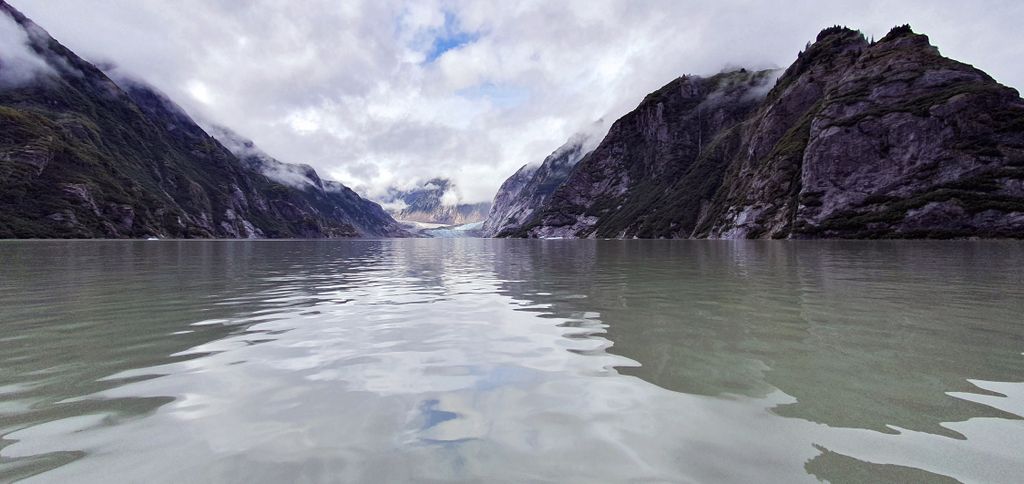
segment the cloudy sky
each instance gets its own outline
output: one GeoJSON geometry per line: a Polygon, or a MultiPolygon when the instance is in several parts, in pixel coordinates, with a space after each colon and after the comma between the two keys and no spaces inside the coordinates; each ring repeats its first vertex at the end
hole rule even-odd
{"type": "Polygon", "coordinates": [[[612,120],[631,110],[646,94],[683,73],[712,74],[729,67],[785,67],[824,26],[840,23],[881,38],[894,24],[911,23],[918,32],[927,33],[946,55],[976,65],[1011,87],[1024,88],[1022,56],[1024,3],[1018,0],[965,2],[944,0],[880,1],[630,0],[444,1],[393,2],[380,0],[8,0],[63,43],[93,62],[107,62],[162,89],[198,119],[229,126],[283,161],[305,163],[373,198],[390,185],[403,186],[440,175],[454,179],[465,202],[488,201],[503,180],[525,162],[538,162],[572,135],[601,118],[612,120]]]}

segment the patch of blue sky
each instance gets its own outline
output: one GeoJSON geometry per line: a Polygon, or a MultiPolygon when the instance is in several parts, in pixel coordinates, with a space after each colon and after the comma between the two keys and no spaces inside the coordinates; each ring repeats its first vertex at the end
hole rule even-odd
{"type": "Polygon", "coordinates": [[[529,99],[530,95],[529,89],[517,86],[502,85],[490,83],[486,83],[463,89],[456,92],[457,95],[470,100],[487,102],[496,107],[502,109],[510,109],[522,104],[529,99]]]}
{"type": "Polygon", "coordinates": [[[430,49],[426,54],[425,62],[432,63],[446,52],[474,42],[479,39],[479,34],[474,32],[466,32],[461,30],[458,19],[453,13],[446,11],[444,14],[444,27],[438,32],[433,41],[430,49]]]}

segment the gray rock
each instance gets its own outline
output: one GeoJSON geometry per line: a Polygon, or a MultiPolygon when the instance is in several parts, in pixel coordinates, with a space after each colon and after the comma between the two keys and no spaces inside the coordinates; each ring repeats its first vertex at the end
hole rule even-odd
{"type": "Polygon", "coordinates": [[[364,199],[340,184],[324,182],[309,166],[287,164],[249,152],[233,154],[164,94],[134,79],[114,79],[62,46],[6,2],[0,1],[0,16],[8,16],[27,33],[33,49],[54,69],[34,81],[0,90],[0,127],[5,135],[0,140],[0,238],[91,237],[181,237],[303,237],[307,238],[408,235],[380,206],[364,199]],[[301,187],[268,173],[270,168],[281,168],[302,181],[301,187]]]}
{"type": "Polygon", "coordinates": [[[926,36],[899,31],[870,46],[858,33],[843,31],[826,35],[801,56],[811,58],[809,71],[788,71],[757,117],[763,124],[769,113],[784,111],[800,114],[781,121],[775,132],[787,130],[791,139],[762,143],[764,138],[752,136],[747,153],[735,162],[736,175],[726,180],[716,200],[717,206],[694,235],[725,238],[758,237],[782,238],[844,237],[1024,237],[1024,227],[1015,220],[1024,206],[1020,191],[1015,190],[1024,174],[1021,161],[1024,150],[1024,103],[1015,91],[1000,85],[979,69],[942,57],[926,36]],[[817,97],[796,91],[798,85],[818,84],[817,97]]]}
{"type": "Polygon", "coordinates": [[[449,225],[460,225],[481,222],[485,220],[492,205],[488,202],[474,203],[461,203],[457,188],[451,180],[439,177],[428,180],[420,185],[408,190],[391,188],[383,201],[389,206],[391,215],[400,221],[449,225]]]}
{"type": "Polygon", "coordinates": [[[578,133],[545,159],[539,166],[525,165],[512,176],[504,182],[496,195],[482,230],[483,235],[487,237],[501,236],[515,232],[526,222],[530,220],[536,208],[542,206],[556,189],[567,179],[573,168],[590,148],[590,136],[578,133]]]}
{"type": "Polygon", "coordinates": [[[1015,90],[1000,85],[980,69],[943,57],[926,37],[901,26],[877,43],[869,43],[861,33],[836,26],[825,30],[762,98],[764,82],[773,78],[771,73],[731,72],[710,78],[682,77],[651,94],[633,111],[616,122],[599,146],[576,165],[563,184],[543,203],[520,210],[534,213],[519,229],[503,235],[532,237],[705,238],[870,238],[1024,237],[1024,102],[1015,90]]]}

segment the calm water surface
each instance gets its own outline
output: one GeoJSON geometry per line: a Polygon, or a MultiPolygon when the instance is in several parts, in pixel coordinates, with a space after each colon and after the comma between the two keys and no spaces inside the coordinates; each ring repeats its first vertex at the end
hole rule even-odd
{"type": "Polygon", "coordinates": [[[385,240],[301,242],[0,242],[0,481],[75,482],[393,482],[400,481],[601,482],[864,482],[1021,482],[1024,463],[1024,244],[1013,242],[792,242],[385,240]]]}

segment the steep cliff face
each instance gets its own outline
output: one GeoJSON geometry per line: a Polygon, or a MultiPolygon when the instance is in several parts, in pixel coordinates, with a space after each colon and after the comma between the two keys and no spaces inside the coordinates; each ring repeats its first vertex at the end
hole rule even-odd
{"type": "MultiPolygon", "coordinates": [[[[75,55],[6,3],[0,1],[0,21],[24,40],[22,56],[35,64],[35,71],[11,81],[11,58],[0,61],[0,158],[0,238],[49,237],[338,237],[359,236],[363,226],[335,217],[310,204],[298,190],[272,180],[246,167],[238,158],[194,123],[182,110],[160,93],[136,82],[119,85],[94,66],[75,55]]],[[[353,194],[344,195],[351,203],[353,194]]]]}
{"type": "Polygon", "coordinates": [[[537,207],[541,207],[561,184],[567,179],[572,169],[584,155],[584,147],[588,141],[588,135],[578,134],[550,155],[538,166],[525,165],[512,176],[503,183],[496,195],[482,230],[482,234],[487,237],[502,236],[514,233],[520,229],[521,225],[529,220],[537,207]]]}
{"type": "Polygon", "coordinates": [[[501,184],[492,203],[491,208],[481,230],[484,237],[495,237],[506,227],[513,225],[517,226],[526,219],[521,218],[523,212],[527,210],[532,213],[533,209],[542,205],[517,206],[516,202],[519,200],[519,195],[531,180],[538,167],[528,164],[523,166],[501,184]]]}
{"type": "Polygon", "coordinates": [[[647,97],[636,110],[617,121],[599,147],[578,164],[566,181],[519,231],[509,235],[537,237],[813,238],[1024,237],[1024,103],[1016,91],[998,84],[982,71],[940,55],[927,39],[904,25],[874,44],[858,32],[839,27],[826,29],[762,98],[759,81],[773,78],[769,73],[736,72],[708,78],[682,77],[647,97]]]}
{"type": "Polygon", "coordinates": [[[903,26],[870,46],[859,33],[844,29],[829,29],[789,70],[755,118],[753,130],[713,206],[694,235],[717,238],[910,237],[1024,237],[1024,103],[1016,91],[1002,86],[978,69],[943,57],[924,37],[903,26]]]}
{"type": "MultiPolygon", "coordinates": [[[[821,100],[831,84],[837,82],[869,45],[860,33],[844,29],[831,29],[821,33],[817,40],[783,75],[758,111],[741,126],[742,145],[730,162],[730,169],[714,201],[702,215],[701,226],[707,226],[709,220],[723,217],[722,206],[733,202],[722,202],[739,198],[763,201],[760,217],[781,224],[791,216],[799,187],[798,182],[794,177],[799,171],[809,135],[810,122],[814,114],[821,106],[821,100]]],[[[728,238],[756,237],[762,234],[753,232],[733,232],[723,235],[728,238]]],[[[678,234],[685,237],[691,234],[678,234]]]]}
{"type": "Polygon", "coordinates": [[[510,235],[537,237],[666,237],[692,229],[703,204],[712,197],[725,168],[728,157],[738,146],[737,125],[757,107],[773,77],[771,71],[753,72],[741,70],[706,78],[691,76],[681,77],[646,97],[636,109],[614,123],[601,143],[574,167],[569,177],[534,214],[531,219],[510,235]]]}
{"type": "Polygon", "coordinates": [[[491,203],[485,202],[472,204],[460,203],[455,185],[449,180],[444,178],[434,178],[417,187],[410,190],[390,190],[389,196],[384,200],[385,204],[392,207],[391,214],[399,220],[403,221],[436,224],[452,225],[482,222],[487,216],[491,203]]]}
{"type": "Polygon", "coordinates": [[[307,212],[319,214],[329,220],[351,226],[363,237],[401,237],[409,235],[381,206],[374,202],[362,198],[352,190],[338,182],[322,179],[310,165],[284,163],[268,155],[257,147],[253,142],[224,127],[213,127],[210,133],[235,155],[249,169],[293,190],[293,196],[307,212]]]}

